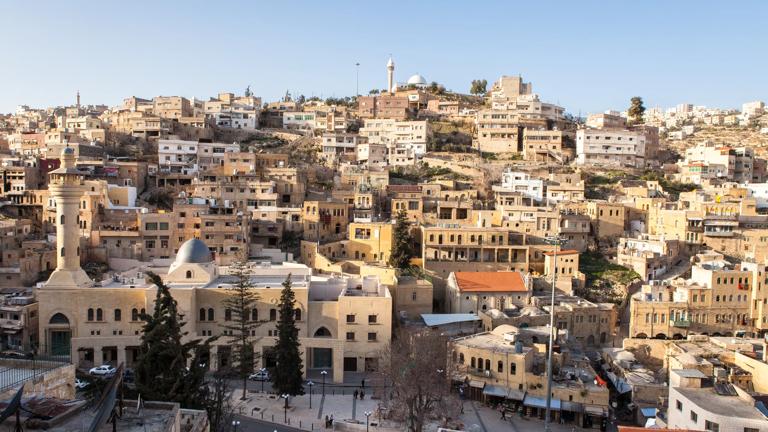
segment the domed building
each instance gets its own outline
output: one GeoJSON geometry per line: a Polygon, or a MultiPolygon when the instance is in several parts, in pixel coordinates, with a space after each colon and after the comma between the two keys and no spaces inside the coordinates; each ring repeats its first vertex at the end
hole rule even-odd
{"type": "Polygon", "coordinates": [[[420,74],[416,74],[411,76],[408,80],[406,84],[408,86],[414,86],[422,88],[428,86],[427,80],[421,75],[420,74]]]}

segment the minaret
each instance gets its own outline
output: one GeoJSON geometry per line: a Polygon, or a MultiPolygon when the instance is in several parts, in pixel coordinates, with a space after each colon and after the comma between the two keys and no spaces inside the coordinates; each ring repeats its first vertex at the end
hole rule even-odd
{"type": "Polygon", "coordinates": [[[388,82],[387,91],[391,93],[392,94],[395,92],[393,91],[394,85],[394,70],[395,66],[392,58],[391,55],[387,64],[387,72],[388,82]]]}
{"type": "Polygon", "coordinates": [[[76,99],[76,106],[79,111],[81,105],[80,100],[80,94],[78,89],[76,99]]]}
{"type": "Polygon", "coordinates": [[[66,146],[62,151],[60,159],[61,163],[59,168],[50,172],[49,192],[56,202],[56,246],[57,266],[46,283],[45,288],[75,288],[92,286],[93,282],[80,266],[79,204],[81,196],[82,198],[84,173],[76,169],[76,160],[73,148],[66,146]]]}

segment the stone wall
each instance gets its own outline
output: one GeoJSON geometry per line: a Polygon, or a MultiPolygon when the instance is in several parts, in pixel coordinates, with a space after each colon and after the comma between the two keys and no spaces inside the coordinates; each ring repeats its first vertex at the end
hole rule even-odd
{"type": "MultiPolygon", "coordinates": [[[[69,364],[65,364],[55,369],[33,375],[30,367],[30,378],[24,382],[24,398],[35,396],[40,397],[52,397],[65,400],[74,399],[75,395],[75,369],[74,365],[69,364]]],[[[31,360],[3,360],[1,368],[26,368],[30,366],[31,360]]],[[[18,387],[14,387],[6,390],[0,394],[0,400],[7,400],[11,398],[18,387]]]]}

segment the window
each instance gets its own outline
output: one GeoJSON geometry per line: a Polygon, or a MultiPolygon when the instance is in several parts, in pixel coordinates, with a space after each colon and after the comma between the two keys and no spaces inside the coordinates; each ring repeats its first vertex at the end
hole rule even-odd
{"type": "Polygon", "coordinates": [[[465,358],[463,353],[460,353],[459,356],[459,364],[464,364],[465,358]]]}
{"type": "Polygon", "coordinates": [[[515,375],[516,373],[516,363],[510,363],[510,374],[515,375]]]}
{"type": "Polygon", "coordinates": [[[485,362],[485,370],[490,370],[490,359],[486,359],[485,362]]]}
{"type": "Polygon", "coordinates": [[[471,362],[470,364],[471,368],[475,368],[476,366],[476,361],[475,357],[471,357],[471,362]]]}
{"type": "Polygon", "coordinates": [[[89,308],[87,311],[87,321],[93,321],[94,319],[94,310],[93,308],[89,308]]]}
{"type": "Polygon", "coordinates": [[[498,361],[497,366],[497,372],[502,373],[503,371],[503,363],[502,361],[498,361]]]}
{"type": "Polygon", "coordinates": [[[251,320],[254,321],[258,321],[258,310],[257,308],[253,308],[251,312],[251,320]]]}
{"type": "Polygon", "coordinates": [[[150,231],[152,231],[157,230],[158,224],[155,222],[149,223],[151,222],[147,222],[146,224],[145,222],[145,230],[150,231]]]}
{"type": "MultiPolygon", "coordinates": [[[[205,308],[200,308],[199,313],[199,321],[205,321],[206,319],[206,312],[205,308]]],[[[135,312],[135,309],[134,310],[135,312]]]]}
{"type": "Polygon", "coordinates": [[[114,321],[121,321],[121,317],[122,313],[121,314],[121,309],[115,309],[114,312],[114,321]]]}
{"type": "Polygon", "coordinates": [[[302,314],[301,310],[297,308],[296,310],[295,308],[295,319],[296,321],[300,321],[302,316],[302,314]]]}
{"type": "Polygon", "coordinates": [[[277,317],[277,313],[276,309],[272,308],[271,310],[270,308],[270,321],[276,321],[277,317]]]}
{"type": "Polygon", "coordinates": [[[215,315],[214,310],[213,308],[209,308],[207,312],[208,312],[208,321],[214,321],[215,319],[215,315]]]}
{"type": "Polygon", "coordinates": [[[713,432],[719,432],[719,424],[717,423],[706,420],[705,423],[705,430],[713,432]]]}
{"type": "Polygon", "coordinates": [[[353,314],[350,314],[346,315],[346,322],[349,323],[354,323],[355,321],[355,315],[353,314]]]}
{"type": "Polygon", "coordinates": [[[377,323],[377,316],[375,315],[369,315],[368,318],[368,322],[369,324],[373,324],[377,323]]]}
{"type": "Polygon", "coordinates": [[[225,311],[225,321],[231,321],[232,319],[232,311],[230,308],[226,308],[225,311]]]}
{"type": "Polygon", "coordinates": [[[96,311],[96,321],[103,321],[103,311],[101,308],[97,308],[96,311]]]}
{"type": "Polygon", "coordinates": [[[682,412],[683,410],[683,405],[681,401],[679,400],[676,401],[676,406],[677,410],[682,412]]]}
{"type": "Polygon", "coordinates": [[[355,333],[353,332],[347,332],[346,335],[346,340],[351,341],[353,341],[355,338],[355,333]]]}
{"type": "Polygon", "coordinates": [[[376,341],[377,339],[377,334],[374,332],[369,332],[368,335],[368,341],[376,341]]]}
{"type": "Polygon", "coordinates": [[[188,279],[192,279],[193,275],[193,272],[191,270],[187,270],[189,271],[186,271],[186,278],[188,279]]]}
{"type": "Polygon", "coordinates": [[[696,412],[691,410],[690,413],[690,419],[695,423],[697,422],[698,418],[698,416],[696,412]]]}

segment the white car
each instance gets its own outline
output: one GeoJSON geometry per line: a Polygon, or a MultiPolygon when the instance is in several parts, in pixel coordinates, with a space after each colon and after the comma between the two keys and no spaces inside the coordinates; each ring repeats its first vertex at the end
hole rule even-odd
{"type": "Polygon", "coordinates": [[[100,365],[102,366],[95,367],[90,369],[89,372],[90,375],[97,375],[102,376],[111,375],[115,373],[116,372],[116,368],[112,367],[109,365],[100,365]]]}
{"type": "Polygon", "coordinates": [[[82,389],[86,388],[89,384],[88,382],[78,379],[76,379],[75,382],[75,388],[78,389],[82,389]]]}
{"type": "Polygon", "coordinates": [[[267,381],[270,379],[268,371],[258,371],[256,372],[251,374],[248,378],[249,380],[260,381],[267,381]]]}

